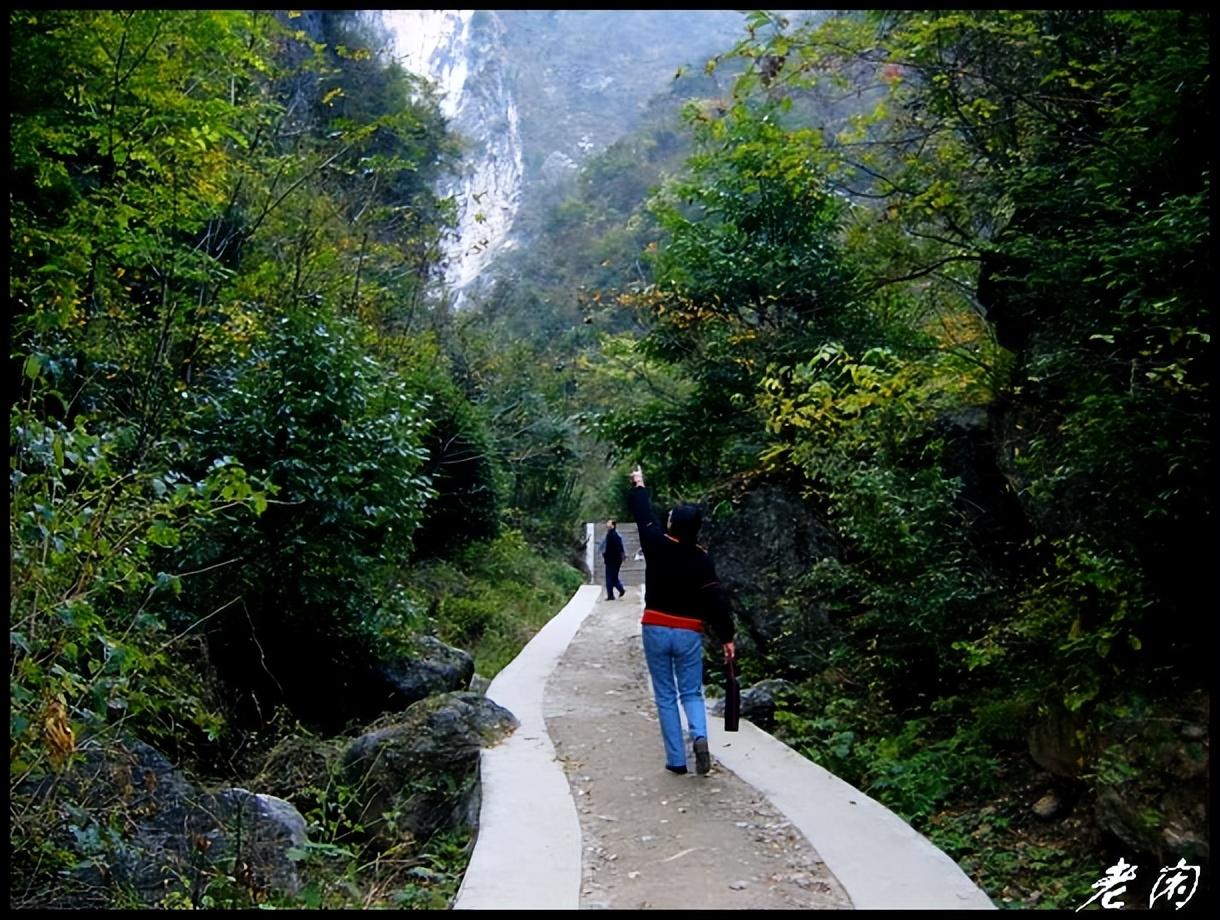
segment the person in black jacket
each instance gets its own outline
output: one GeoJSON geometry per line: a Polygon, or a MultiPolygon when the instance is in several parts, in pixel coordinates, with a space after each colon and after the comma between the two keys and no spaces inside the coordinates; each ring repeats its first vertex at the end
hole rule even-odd
{"type": "Polygon", "coordinates": [[[607,532],[601,543],[600,547],[605,566],[606,585],[608,600],[616,600],[614,592],[617,588],[620,598],[625,594],[625,589],[620,580],[619,574],[625,555],[624,545],[621,537],[617,532],[615,520],[611,519],[607,523],[607,532]]]}
{"type": "Polygon", "coordinates": [[[711,760],[708,748],[706,711],[702,688],[703,670],[703,634],[708,631],[722,644],[726,662],[735,656],[735,626],[726,595],[707,552],[695,543],[702,515],[696,506],[684,505],[672,509],[663,528],[654,514],[640,467],[632,471],[628,503],[636,522],[645,559],[645,609],[641,620],[643,647],[652,682],[666,758],[666,769],[677,774],[687,774],[686,755],[678,704],[682,705],[696,758],[696,772],[703,776],[710,771],[711,760]]]}

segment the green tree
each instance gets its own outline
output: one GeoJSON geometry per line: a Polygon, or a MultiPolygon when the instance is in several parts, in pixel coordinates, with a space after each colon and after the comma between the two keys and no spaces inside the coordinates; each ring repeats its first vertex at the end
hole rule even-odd
{"type": "MultiPolygon", "coordinates": [[[[1043,626],[1016,632],[1038,638],[1039,652],[1024,647],[1022,657],[1089,648],[1065,694],[1075,707],[1108,682],[1131,680],[1130,667],[1148,659],[1154,623],[1170,611],[1197,609],[1203,566],[1198,552],[1211,517],[1208,482],[1210,334],[1206,320],[1209,167],[1200,131],[1209,111],[1206,14],[1185,11],[938,12],[889,14],[768,40],[743,52],[757,62],[776,55],[785,59],[777,84],[807,90],[829,74],[868,64],[889,88],[872,116],[835,140],[836,170],[880,203],[860,212],[870,224],[892,224],[921,245],[890,248],[891,265],[877,264],[878,288],[892,278],[941,278],[941,316],[980,314],[1001,350],[980,350],[992,373],[1001,465],[1016,487],[1035,536],[1027,551],[1048,569],[1029,586],[1024,614],[1043,626]],[[978,265],[974,278],[946,274],[943,267],[964,262],[978,265]]],[[[1186,646],[1167,636],[1153,659],[1199,663],[1186,646]]]]}
{"type": "Polygon", "coordinates": [[[424,471],[428,397],[415,392],[360,349],[342,322],[328,324],[308,313],[285,313],[248,357],[225,394],[199,413],[188,460],[228,455],[273,491],[273,500],[252,531],[244,517],[230,516],[183,551],[182,568],[214,570],[214,577],[200,577],[187,599],[223,597],[234,604],[206,627],[222,674],[243,698],[238,710],[248,719],[284,703],[305,721],[328,725],[342,719],[345,685],[359,686],[370,637],[362,623],[375,621],[375,606],[393,602],[379,590],[410,555],[417,526],[434,491],[424,471]]]}
{"type": "Polygon", "coordinates": [[[825,189],[817,169],[817,138],[809,129],[791,130],[777,123],[770,110],[739,105],[720,115],[695,105],[687,111],[696,136],[696,152],[688,159],[689,177],[670,183],[652,202],[664,235],[653,255],[655,281],[623,296],[625,302],[639,312],[648,330],[639,347],[648,359],[670,365],[690,381],[686,391],[606,414],[601,423],[609,439],[629,455],[649,458],[665,482],[679,489],[703,486],[750,466],[765,440],[764,422],[754,405],[759,384],[770,364],[790,362],[823,342],[849,333],[868,334],[851,323],[854,300],[852,275],[836,241],[843,205],[825,189]]]}
{"type": "MultiPolygon", "coordinates": [[[[738,92],[782,106],[798,121],[829,91],[852,90],[860,107],[824,125],[821,170],[850,202],[843,242],[859,275],[867,316],[887,349],[870,354],[855,347],[776,368],[763,399],[779,441],[770,456],[780,469],[794,461],[824,496],[846,546],[844,557],[815,566],[806,585],[828,599],[844,627],[829,660],[850,669],[853,681],[910,715],[970,710],[1006,745],[1037,724],[1072,724],[1092,790],[1124,799],[1112,766],[1093,759],[1113,734],[1132,731],[1133,713],[1178,718],[1183,700],[1196,700],[1207,667],[1186,637],[1198,634],[1212,515],[1207,439],[1212,361],[1207,313],[1210,165],[1201,131],[1210,116],[1207,14],[1176,11],[907,11],[850,15],[790,31],[779,18],[757,13],[755,30],[730,56],[749,65],[738,92]],[[916,625],[939,665],[894,682],[894,638],[909,638],[916,625]],[[1003,507],[990,528],[978,522],[1003,507]],[[999,712],[1011,727],[995,734],[999,712]]],[[[1146,763],[1124,774],[1168,812],[1163,778],[1146,763]]],[[[918,730],[967,736],[962,721],[932,720],[918,730]]]]}

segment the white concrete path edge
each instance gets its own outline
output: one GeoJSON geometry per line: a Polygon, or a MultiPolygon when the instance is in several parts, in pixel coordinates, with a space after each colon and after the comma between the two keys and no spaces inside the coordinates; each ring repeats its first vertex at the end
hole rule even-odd
{"type": "Polygon", "coordinates": [[[485,696],[514,713],[521,725],[504,742],[480,752],[481,802],[476,844],[452,909],[579,909],[582,866],[582,841],[579,819],[566,775],[558,761],[545,724],[543,702],[546,683],[566,648],[601,595],[601,585],[582,585],[565,606],[492,681],[485,696]]]}
{"type": "MultiPolygon", "coordinates": [[[[565,774],[556,757],[542,713],[546,681],[602,592],[599,584],[579,588],[570,601],[493,680],[485,695],[514,713],[521,725],[507,740],[480,753],[482,796],[478,834],[472,856],[452,908],[456,909],[578,909],[582,867],[580,823],[565,774]]],[[[750,723],[742,720],[738,733],[725,733],[722,719],[709,715],[709,743],[714,756],[726,767],[765,796],[807,838],[858,909],[995,909],[995,905],[955,862],[890,810],[750,723]]]]}
{"type": "Polygon", "coordinates": [[[723,719],[709,715],[709,746],[718,761],[765,796],[807,838],[858,910],[927,909],[997,909],[991,900],[952,859],[892,811],[744,719],[735,734],[723,731],[723,719]]]}

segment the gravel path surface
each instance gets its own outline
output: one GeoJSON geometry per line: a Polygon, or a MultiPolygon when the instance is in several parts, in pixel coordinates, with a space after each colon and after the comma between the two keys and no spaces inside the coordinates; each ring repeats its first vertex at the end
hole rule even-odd
{"type": "Polygon", "coordinates": [[[545,688],[544,711],[547,728],[566,773],[579,814],[582,842],[582,909],[851,909],[851,901],[805,837],[757,791],[717,762],[708,776],[695,776],[690,756],[691,774],[678,777],[664,770],[664,755],[640,640],[640,589],[632,586],[620,601],[600,600],[567,648],[545,688]]]}

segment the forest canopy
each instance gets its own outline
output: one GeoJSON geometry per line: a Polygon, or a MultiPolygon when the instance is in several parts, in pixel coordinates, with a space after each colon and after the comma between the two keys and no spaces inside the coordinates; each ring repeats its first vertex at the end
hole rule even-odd
{"type": "MultiPolygon", "coordinates": [[[[85,740],[135,738],[207,778],[232,779],[293,731],[333,737],[384,714],[372,662],[391,660],[423,636],[468,649],[484,677],[503,666],[582,581],[584,521],[621,516],[626,469],[642,460],[659,498],[703,505],[709,546],[735,592],[746,679],[783,681],[774,730],[791,746],[894,809],[958,861],[997,901],[1065,907],[1115,847],[1148,860],[1206,860],[1213,527],[1210,14],[1188,10],[845,11],[795,23],[767,10],[744,14],[741,40],[651,101],[635,129],[522,210],[521,244],[498,260],[475,301],[454,312],[442,278],[458,205],[438,190],[461,168],[463,149],[429,84],[381,52],[388,38],[354,11],[28,10],[10,11],[10,765],[12,906],[43,905],[81,857],[52,832],[79,803],[42,795],[82,760],[85,740]],[[1030,816],[1030,797],[1056,800],[1055,825],[1030,816]],[[778,522],[752,539],[742,520],[778,522]]],[[[409,906],[437,906],[460,873],[410,884],[409,906]]],[[[318,804],[309,821],[348,846],[365,828],[341,826],[318,804]]]]}

